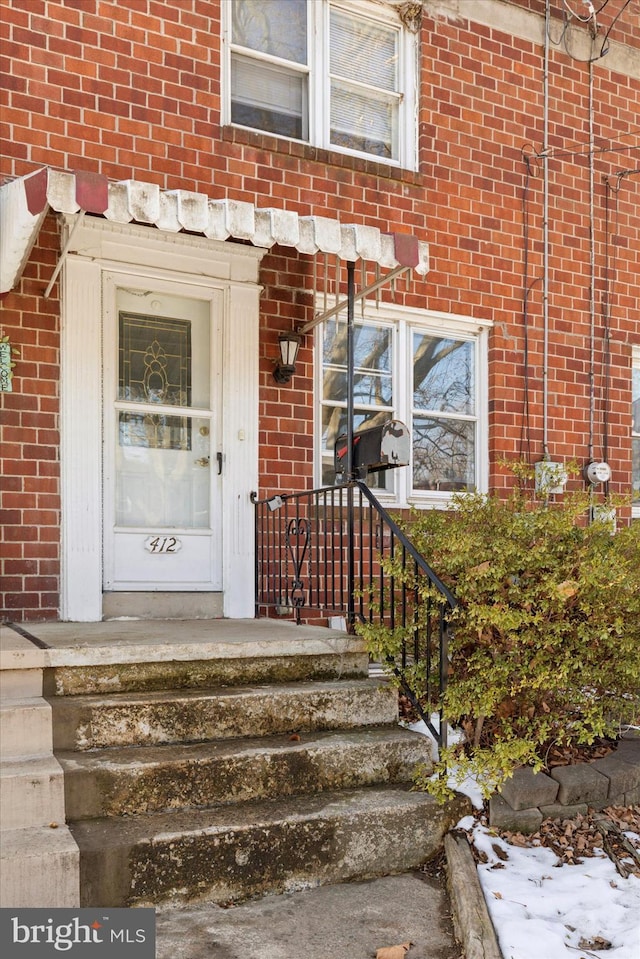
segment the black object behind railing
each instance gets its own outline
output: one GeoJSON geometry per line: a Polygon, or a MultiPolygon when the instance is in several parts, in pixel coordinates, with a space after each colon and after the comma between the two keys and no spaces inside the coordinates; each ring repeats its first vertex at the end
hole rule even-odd
{"type": "Polygon", "coordinates": [[[363,481],[354,480],[345,484],[296,493],[284,493],[260,500],[252,496],[256,509],[256,617],[272,607],[281,615],[292,615],[299,624],[303,617],[313,620],[313,611],[320,611],[326,616],[344,616],[350,633],[355,631],[356,623],[379,625],[401,636],[400,654],[388,657],[388,663],[398,678],[403,691],[440,745],[446,745],[446,726],[440,709],[448,673],[448,631],[447,612],[455,607],[457,601],[363,481]],[[433,724],[433,712],[439,712],[439,729],[433,724]]]}

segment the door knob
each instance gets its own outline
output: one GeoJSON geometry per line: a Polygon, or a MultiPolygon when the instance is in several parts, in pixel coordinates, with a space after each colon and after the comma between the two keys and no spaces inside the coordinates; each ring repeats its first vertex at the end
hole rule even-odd
{"type": "Polygon", "coordinates": [[[204,468],[209,467],[210,463],[210,458],[207,456],[203,456],[195,461],[196,465],[198,465],[204,468]]]}

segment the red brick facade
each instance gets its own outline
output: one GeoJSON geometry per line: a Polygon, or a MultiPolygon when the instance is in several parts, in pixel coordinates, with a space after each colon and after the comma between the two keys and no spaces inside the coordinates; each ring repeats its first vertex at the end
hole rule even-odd
{"type": "MultiPolygon", "coordinates": [[[[374,226],[384,231],[413,234],[430,242],[430,273],[396,289],[395,303],[491,321],[488,379],[490,487],[499,488],[508,483],[498,459],[522,455],[538,461],[543,453],[543,232],[544,0],[495,1],[496,25],[444,15],[452,3],[425,4],[420,36],[419,169],[415,172],[221,125],[220,0],[2,0],[0,27],[2,178],[20,177],[43,167],[100,172],[112,180],[136,179],[178,189],[374,226]],[[500,24],[499,10],[516,8],[517,34],[500,24]]],[[[613,470],[611,492],[629,493],[631,478],[631,369],[633,345],[640,345],[640,24],[637,1],[609,0],[600,14],[600,30],[616,50],[590,65],[572,56],[581,25],[561,37],[560,8],[554,10],[549,76],[548,447],[554,459],[608,458],[613,470]],[[589,102],[592,106],[593,196],[590,201],[589,102]]],[[[17,351],[13,392],[2,394],[3,611],[10,620],[56,619],[60,586],[59,413],[60,311],[58,283],[47,300],[42,295],[56,265],[59,245],[57,218],[49,214],[17,287],[3,298],[0,327],[17,351]]],[[[261,492],[308,487],[313,480],[313,337],[306,338],[293,384],[279,388],[272,376],[278,332],[312,318],[313,259],[285,248],[268,252],[261,265],[259,452],[261,492]]]]}

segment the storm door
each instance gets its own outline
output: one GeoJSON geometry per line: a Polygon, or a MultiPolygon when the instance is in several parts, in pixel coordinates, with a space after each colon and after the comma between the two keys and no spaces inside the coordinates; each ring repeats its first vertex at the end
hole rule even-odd
{"type": "Polygon", "coordinates": [[[220,511],[223,457],[220,450],[221,330],[221,294],[145,278],[106,274],[104,289],[105,319],[104,342],[104,590],[216,590],[221,588],[221,554],[220,511]]]}

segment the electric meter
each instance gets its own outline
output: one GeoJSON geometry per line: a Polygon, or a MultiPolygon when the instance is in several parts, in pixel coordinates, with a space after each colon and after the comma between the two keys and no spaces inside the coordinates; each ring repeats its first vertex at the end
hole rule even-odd
{"type": "Polygon", "coordinates": [[[586,475],[589,482],[595,485],[608,482],[611,477],[611,469],[608,463],[604,462],[597,462],[595,461],[588,464],[586,470],[586,475]]]}

